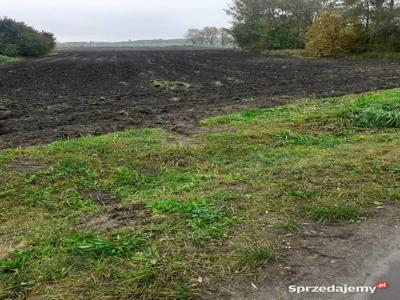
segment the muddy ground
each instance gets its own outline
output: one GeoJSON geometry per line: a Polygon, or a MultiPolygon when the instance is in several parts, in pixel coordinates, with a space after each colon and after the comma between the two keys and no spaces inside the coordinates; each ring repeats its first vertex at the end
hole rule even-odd
{"type": "Polygon", "coordinates": [[[400,64],[387,62],[306,59],[268,56],[228,50],[148,50],[111,50],[65,51],[55,56],[19,62],[0,66],[0,149],[51,142],[58,139],[90,134],[99,134],[137,127],[161,127],[183,133],[190,133],[201,118],[249,107],[268,107],[306,98],[334,96],[400,86],[400,64]]]}
{"type": "Polygon", "coordinates": [[[400,287],[400,235],[399,231],[400,221],[400,208],[397,204],[380,208],[372,218],[358,222],[333,225],[309,224],[300,224],[298,234],[282,236],[283,243],[287,243],[287,251],[283,257],[272,263],[267,264],[253,281],[233,284],[222,289],[224,295],[214,299],[249,300],[324,300],[331,299],[340,300],[344,299],[361,300],[390,300],[399,299],[400,287]],[[349,286],[374,286],[383,280],[391,286],[387,289],[377,289],[374,294],[366,293],[299,293],[289,293],[289,286],[349,286]]]}

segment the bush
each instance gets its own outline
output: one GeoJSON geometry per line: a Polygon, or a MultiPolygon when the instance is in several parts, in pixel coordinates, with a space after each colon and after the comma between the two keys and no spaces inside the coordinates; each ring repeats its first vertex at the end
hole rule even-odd
{"type": "Polygon", "coordinates": [[[0,53],[5,56],[14,57],[19,55],[19,50],[17,45],[13,44],[2,44],[4,45],[0,45],[0,53]]]}
{"type": "Polygon", "coordinates": [[[53,34],[45,32],[40,32],[28,26],[21,22],[17,22],[9,18],[5,18],[0,20],[0,54],[13,57],[20,56],[38,56],[46,54],[55,47],[55,38],[53,34]]]}
{"type": "Polygon", "coordinates": [[[360,51],[362,49],[363,41],[363,29],[359,24],[351,25],[347,24],[343,17],[341,16],[330,13],[323,13],[310,27],[307,33],[307,38],[306,49],[313,55],[319,57],[335,57],[360,51]]]}
{"type": "Polygon", "coordinates": [[[237,24],[232,30],[232,34],[238,46],[241,48],[249,50],[256,50],[261,48],[263,44],[263,30],[264,24],[260,23],[261,24],[237,24]]]}
{"type": "Polygon", "coordinates": [[[303,48],[304,44],[298,36],[298,35],[291,30],[289,25],[283,20],[274,24],[269,24],[268,22],[262,21],[252,24],[244,24],[236,25],[233,30],[233,35],[240,48],[257,51],[266,50],[289,49],[303,48]]]}
{"type": "Polygon", "coordinates": [[[390,24],[380,24],[380,27],[374,30],[370,35],[370,46],[371,50],[375,51],[384,52],[391,52],[395,51],[396,52],[400,51],[400,26],[396,26],[395,24],[388,23],[390,24]]]}
{"type": "Polygon", "coordinates": [[[289,49],[295,49],[304,48],[304,42],[300,39],[298,35],[291,30],[289,25],[285,22],[272,27],[269,30],[267,37],[267,43],[266,47],[268,50],[289,49]]]}

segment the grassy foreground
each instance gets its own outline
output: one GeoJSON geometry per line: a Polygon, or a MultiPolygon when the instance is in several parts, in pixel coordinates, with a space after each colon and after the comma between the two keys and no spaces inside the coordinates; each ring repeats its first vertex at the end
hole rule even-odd
{"type": "Polygon", "coordinates": [[[296,231],[298,222],[341,222],[368,216],[383,204],[400,200],[400,89],[362,95],[303,102],[271,109],[253,109],[204,121],[203,125],[209,129],[187,141],[159,129],[140,129],[102,136],[57,142],[51,145],[0,151],[0,298],[95,299],[183,299],[217,290],[219,284],[254,274],[260,266],[284,253],[285,245],[273,232],[296,231]]]}

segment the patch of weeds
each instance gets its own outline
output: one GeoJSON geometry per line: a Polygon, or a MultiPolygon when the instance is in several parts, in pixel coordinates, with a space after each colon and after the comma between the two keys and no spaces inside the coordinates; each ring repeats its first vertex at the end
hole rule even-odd
{"type": "Polygon", "coordinates": [[[29,201],[31,202],[33,206],[43,206],[51,201],[53,195],[55,191],[51,188],[47,188],[49,189],[42,189],[36,190],[30,193],[29,201]]]}
{"type": "Polygon", "coordinates": [[[19,60],[20,58],[6,56],[4,55],[0,55],[0,64],[11,62],[13,62],[19,60]]]}
{"type": "Polygon", "coordinates": [[[72,157],[63,157],[57,161],[50,171],[53,179],[58,180],[65,180],[70,181],[82,187],[87,188],[95,188],[97,185],[97,172],[90,166],[88,162],[72,157]]]}
{"type": "Polygon", "coordinates": [[[242,123],[247,123],[252,121],[256,119],[261,116],[265,115],[270,110],[260,109],[247,109],[243,111],[243,112],[226,115],[219,116],[203,121],[202,124],[210,126],[221,124],[242,123]]]}
{"type": "Polygon", "coordinates": [[[13,273],[18,272],[18,271],[23,269],[29,259],[30,255],[29,255],[31,251],[25,250],[21,251],[22,250],[15,252],[15,253],[12,258],[10,258],[4,259],[0,261],[0,271],[3,273],[13,273]]]}
{"type": "Polygon", "coordinates": [[[397,174],[400,174],[400,164],[393,164],[389,166],[388,169],[389,172],[397,174]]]}
{"type": "Polygon", "coordinates": [[[341,101],[337,107],[326,110],[321,114],[319,113],[311,117],[315,118],[315,116],[324,117],[326,122],[330,123],[330,127],[342,123],[344,123],[341,126],[349,127],[378,129],[393,128],[400,128],[400,105],[399,100],[400,94],[399,89],[394,89],[383,92],[369,93],[358,96],[355,98],[348,101],[341,101]]]}
{"type": "Polygon", "coordinates": [[[307,208],[308,211],[315,220],[319,222],[326,223],[333,223],[342,220],[355,220],[359,218],[360,214],[357,208],[352,207],[340,206],[328,206],[312,205],[307,208]]]}
{"type": "Polygon", "coordinates": [[[277,227],[283,229],[287,231],[294,232],[292,231],[297,231],[299,230],[297,226],[296,222],[293,218],[289,217],[287,217],[284,221],[277,225],[277,227]]]}
{"type": "Polygon", "coordinates": [[[70,252],[87,255],[104,256],[128,256],[133,253],[138,251],[142,248],[146,241],[143,237],[136,235],[131,236],[123,235],[118,235],[113,238],[108,238],[96,235],[90,234],[85,235],[76,235],[66,239],[63,245],[64,249],[70,252]]]}
{"type": "Polygon", "coordinates": [[[147,206],[154,211],[160,213],[168,213],[180,215],[186,219],[189,226],[193,231],[192,236],[198,239],[217,239],[225,236],[225,226],[236,223],[240,220],[235,217],[228,217],[223,213],[221,209],[216,207],[209,203],[207,199],[203,198],[200,198],[195,201],[190,201],[182,202],[175,199],[160,201],[153,201],[148,203],[147,206]]]}
{"type": "Polygon", "coordinates": [[[135,189],[143,189],[145,188],[154,187],[156,183],[155,179],[152,177],[141,174],[141,173],[134,169],[130,169],[122,167],[117,169],[113,177],[114,185],[117,186],[126,186],[135,189]]]}
{"type": "Polygon", "coordinates": [[[135,197],[145,196],[147,194],[156,194],[159,192],[157,188],[158,178],[145,175],[139,172],[133,168],[120,167],[115,170],[108,183],[108,189],[118,198],[125,200],[135,197]]]}
{"type": "Polygon", "coordinates": [[[157,151],[148,151],[140,158],[144,161],[149,161],[157,165],[160,169],[165,168],[170,168],[168,169],[177,168],[186,168],[192,164],[193,160],[193,151],[190,147],[173,146],[169,145],[160,149],[155,150],[157,151]]]}
{"type": "Polygon", "coordinates": [[[0,199],[6,199],[11,196],[14,195],[16,191],[11,187],[5,186],[7,187],[5,187],[1,189],[0,190],[0,199]]]}
{"type": "MultiPolygon", "coordinates": [[[[255,145],[257,146],[252,146],[246,147],[246,151],[249,151],[250,159],[254,160],[258,162],[262,163],[263,166],[268,167],[272,167],[283,161],[288,159],[288,156],[286,152],[273,151],[272,152],[270,148],[265,147],[265,145],[259,146],[261,145],[255,145]]],[[[294,155],[294,152],[293,154],[290,155],[294,155]]]]}
{"type": "Polygon", "coordinates": [[[49,280],[56,280],[64,276],[62,270],[64,266],[71,266],[72,262],[68,256],[59,256],[58,249],[50,244],[45,244],[40,246],[28,249],[16,251],[10,257],[0,261],[0,281],[8,282],[14,287],[23,287],[33,285],[39,282],[49,280]]]}
{"type": "Polygon", "coordinates": [[[315,192],[310,191],[306,191],[294,189],[295,190],[291,190],[285,193],[286,196],[296,198],[306,199],[310,199],[314,197],[315,197],[315,192]]]}
{"type": "Polygon", "coordinates": [[[79,192],[73,188],[69,188],[61,189],[53,187],[48,187],[44,188],[38,187],[32,187],[27,190],[24,198],[24,202],[28,204],[32,207],[41,207],[58,213],[56,214],[70,214],[72,211],[74,214],[78,214],[96,209],[96,205],[86,197],[85,197],[79,192]]]}
{"type": "Polygon", "coordinates": [[[277,146],[296,145],[306,145],[317,146],[323,148],[330,148],[344,143],[348,141],[348,138],[344,136],[337,136],[324,134],[316,135],[310,135],[302,134],[286,130],[281,131],[277,131],[270,135],[277,141],[277,146]]]}
{"type": "Polygon", "coordinates": [[[170,171],[159,178],[159,185],[162,186],[167,187],[170,192],[174,194],[185,192],[189,192],[199,187],[202,182],[207,182],[210,178],[206,176],[202,176],[198,174],[195,174],[187,172],[182,172],[170,171]]]}
{"type": "Polygon", "coordinates": [[[239,268],[249,270],[253,270],[263,265],[269,261],[273,258],[273,254],[270,248],[255,247],[254,249],[239,250],[237,253],[238,265],[239,268]]]}
{"type": "Polygon", "coordinates": [[[193,298],[192,297],[192,295],[190,291],[186,286],[181,283],[177,283],[175,286],[175,288],[177,299],[184,300],[193,298]]]}
{"type": "Polygon", "coordinates": [[[216,223],[222,221],[223,217],[223,216],[220,210],[214,207],[213,207],[207,205],[203,206],[200,206],[190,212],[191,218],[190,224],[192,228],[204,228],[216,223]]]}
{"type": "Polygon", "coordinates": [[[400,128],[400,104],[381,104],[372,106],[353,112],[354,115],[353,120],[354,125],[358,127],[373,128],[400,128]]]}
{"type": "Polygon", "coordinates": [[[148,203],[148,207],[157,212],[161,213],[165,213],[180,214],[189,217],[190,220],[189,223],[192,228],[203,228],[212,224],[214,224],[222,220],[223,216],[220,210],[213,206],[209,204],[207,200],[203,198],[199,198],[198,200],[194,201],[181,202],[174,199],[162,201],[155,201],[148,203]]]}
{"type": "Polygon", "coordinates": [[[264,114],[265,114],[265,112],[264,110],[256,109],[247,109],[240,113],[241,117],[246,121],[249,121],[254,119],[264,114]]]}
{"type": "Polygon", "coordinates": [[[213,200],[214,198],[217,202],[234,201],[238,201],[242,198],[240,194],[233,193],[228,191],[217,191],[213,196],[213,200]]]}
{"type": "Polygon", "coordinates": [[[26,175],[26,179],[27,183],[32,184],[38,184],[44,182],[51,173],[49,170],[37,170],[39,171],[33,170],[35,171],[28,171],[26,175]]]}
{"type": "MultiPolygon", "coordinates": [[[[11,256],[0,261],[0,282],[19,290],[42,284],[48,282],[52,282],[65,277],[72,273],[81,272],[90,269],[99,263],[108,260],[111,264],[113,259],[127,258],[133,255],[140,254],[146,251],[150,253],[153,250],[145,248],[146,240],[142,237],[138,235],[120,235],[108,237],[98,235],[93,233],[67,235],[59,234],[56,236],[45,236],[41,235],[40,239],[34,243],[32,247],[14,252],[11,256]]],[[[151,258],[145,258],[147,262],[151,258]]]]}

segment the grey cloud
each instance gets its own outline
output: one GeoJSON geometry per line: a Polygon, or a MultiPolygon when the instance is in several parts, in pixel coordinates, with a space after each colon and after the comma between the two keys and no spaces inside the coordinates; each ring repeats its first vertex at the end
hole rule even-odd
{"type": "Polygon", "coordinates": [[[198,28],[210,25],[219,26],[229,26],[229,20],[224,11],[232,0],[94,0],[1,0],[1,14],[27,23],[39,29],[54,32],[60,41],[100,40],[105,41],[116,41],[132,39],[175,38],[182,37],[188,28],[198,28]]]}

